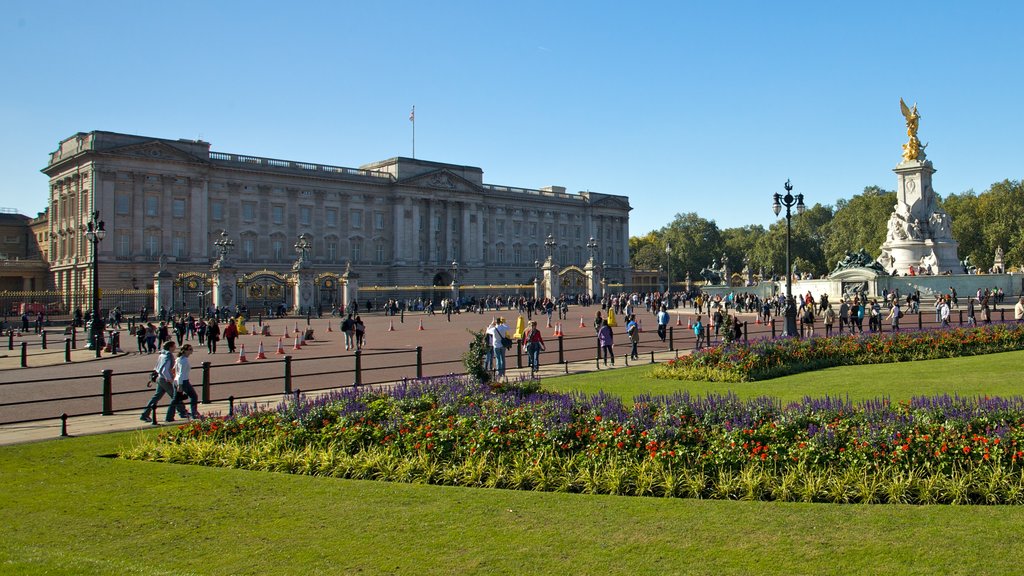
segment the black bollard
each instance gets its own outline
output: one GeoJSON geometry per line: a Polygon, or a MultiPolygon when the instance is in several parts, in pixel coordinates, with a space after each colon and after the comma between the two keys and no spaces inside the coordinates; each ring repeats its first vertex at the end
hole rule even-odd
{"type": "Polygon", "coordinates": [[[47,333],[44,329],[41,333],[41,349],[46,350],[47,348],[47,333]]]}
{"type": "Polygon", "coordinates": [[[71,363],[71,338],[67,337],[65,339],[65,354],[64,363],[71,363]]]}
{"type": "Polygon", "coordinates": [[[918,327],[919,331],[922,330],[922,316],[924,315],[919,312],[917,316],[918,323],[918,327]]]}
{"type": "Polygon", "coordinates": [[[668,327],[669,345],[669,349],[670,351],[675,350],[674,343],[674,327],[670,326],[668,327]]]}
{"type": "Polygon", "coordinates": [[[232,395],[233,396],[229,396],[229,416],[233,416],[234,414],[234,396],[232,395]]]}
{"type": "Polygon", "coordinates": [[[749,343],[748,336],[748,322],[744,320],[743,327],[743,338],[745,343],[749,343]]]}
{"type": "Polygon", "coordinates": [[[27,367],[27,342],[21,342],[21,346],[20,363],[21,367],[27,367]]]}
{"type": "Polygon", "coordinates": [[[284,359],[284,394],[290,394],[292,390],[292,371],[291,367],[292,357],[291,355],[286,355],[284,359]]]}
{"type": "Polygon", "coordinates": [[[72,345],[72,349],[77,349],[77,331],[73,326],[72,328],[71,337],[72,345]]]}
{"type": "Polygon", "coordinates": [[[650,363],[653,364],[655,363],[655,353],[652,349],[652,351],[650,351],[650,355],[651,359],[650,358],[650,363]]]}
{"type": "Polygon", "coordinates": [[[103,381],[102,408],[102,415],[113,415],[112,402],[112,379],[113,369],[104,369],[102,372],[103,381]]]}
{"type": "Polygon", "coordinates": [[[14,350],[14,333],[13,329],[8,332],[8,349],[12,351],[14,350]]]}
{"type": "Polygon", "coordinates": [[[776,339],[776,331],[775,320],[773,317],[770,321],[772,339],[776,339]]]}
{"type": "Polygon", "coordinates": [[[565,362],[564,356],[563,339],[563,335],[560,334],[558,337],[558,362],[561,363],[565,362]]]}
{"type": "Polygon", "coordinates": [[[361,350],[357,349],[354,354],[355,358],[355,378],[354,385],[359,387],[362,383],[362,375],[361,354],[361,350]]]}
{"type": "Polygon", "coordinates": [[[569,374],[569,365],[568,361],[566,361],[564,362],[565,372],[567,374],[569,374]]]}
{"type": "Polygon", "coordinates": [[[67,426],[68,415],[66,413],[62,413],[60,417],[61,421],[61,437],[68,437],[67,426]]]}
{"type": "Polygon", "coordinates": [[[208,360],[202,363],[202,396],[201,400],[203,404],[209,404],[211,401],[210,389],[211,383],[210,378],[211,364],[208,360]]]}
{"type": "Polygon", "coordinates": [[[629,365],[629,359],[630,357],[628,353],[626,354],[624,354],[624,362],[626,367],[630,366],[629,365]]]}
{"type": "Polygon", "coordinates": [[[423,350],[422,346],[416,346],[416,362],[417,378],[419,379],[423,378],[423,371],[422,350],[423,350]]]}

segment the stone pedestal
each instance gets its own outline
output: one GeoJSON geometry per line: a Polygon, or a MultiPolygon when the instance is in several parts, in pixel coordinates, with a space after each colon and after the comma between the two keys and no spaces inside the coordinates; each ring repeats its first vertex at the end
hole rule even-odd
{"type": "Polygon", "coordinates": [[[599,299],[603,297],[603,289],[604,285],[602,271],[601,267],[595,264],[592,257],[587,263],[584,268],[587,278],[587,290],[594,299],[599,299]]]}
{"type": "Polygon", "coordinates": [[[550,257],[543,265],[542,270],[544,281],[544,296],[554,301],[558,299],[559,293],[559,282],[557,266],[553,262],[550,257]]]}
{"type": "Polygon", "coordinates": [[[952,238],[950,218],[938,205],[935,193],[932,187],[932,175],[935,171],[931,162],[922,158],[902,162],[894,170],[898,177],[897,202],[888,223],[887,238],[878,261],[893,275],[909,275],[912,266],[915,274],[941,275],[947,272],[957,273],[961,271],[957,254],[958,243],[952,238]]]}
{"type": "Polygon", "coordinates": [[[212,303],[215,308],[231,307],[236,305],[237,276],[234,270],[226,267],[216,267],[211,271],[212,295],[212,303]]]}
{"type": "Polygon", "coordinates": [[[291,278],[292,296],[291,301],[296,312],[300,314],[310,314],[313,308],[314,302],[313,298],[314,294],[314,276],[312,271],[304,268],[300,269],[294,270],[291,278]]]}
{"type": "Polygon", "coordinates": [[[162,270],[154,274],[154,298],[152,310],[157,313],[162,309],[170,311],[173,307],[173,285],[174,277],[172,273],[166,270],[162,270]]]}
{"type": "Polygon", "coordinates": [[[359,274],[351,271],[349,267],[341,276],[343,282],[342,295],[343,304],[347,313],[351,304],[358,301],[359,283],[359,274]]]}

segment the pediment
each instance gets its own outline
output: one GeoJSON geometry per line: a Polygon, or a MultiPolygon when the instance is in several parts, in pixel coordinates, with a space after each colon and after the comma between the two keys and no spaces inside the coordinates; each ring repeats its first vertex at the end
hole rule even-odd
{"type": "Polygon", "coordinates": [[[412,177],[405,180],[399,181],[399,184],[414,187],[454,192],[472,192],[477,193],[481,192],[480,188],[472,182],[446,169],[440,169],[412,177]]]}
{"type": "Polygon", "coordinates": [[[191,162],[206,161],[202,159],[178,149],[166,143],[156,141],[141,143],[115,148],[105,151],[105,153],[121,156],[136,157],[157,160],[165,160],[191,162]]]}
{"type": "Polygon", "coordinates": [[[598,197],[591,193],[591,205],[594,207],[598,207],[620,209],[627,210],[631,209],[627,197],[619,196],[605,195],[598,197]]]}

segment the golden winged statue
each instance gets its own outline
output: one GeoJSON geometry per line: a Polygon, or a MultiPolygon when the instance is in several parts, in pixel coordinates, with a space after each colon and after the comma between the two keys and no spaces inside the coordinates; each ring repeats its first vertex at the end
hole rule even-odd
{"type": "Polygon", "coordinates": [[[902,146],[903,150],[903,157],[905,161],[914,160],[919,158],[924,159],[923,148],[917,136],[920,116],[918,112],[916,102],[912,108],[908,107],[901,97],[900,104],[902,113],[906,120],[907,132],[909,139],[907,143],[902,146]]]}

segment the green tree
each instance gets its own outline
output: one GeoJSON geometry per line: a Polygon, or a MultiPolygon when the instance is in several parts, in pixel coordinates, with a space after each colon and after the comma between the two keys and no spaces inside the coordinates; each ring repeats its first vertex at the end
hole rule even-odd
{"type": "Polygon", "coordinates": [[[961,260],[968,257],[973,264],[980,267],[984,260],[985,242],[983,232],[984,219],[981,213],[981,202],[972,190],[959,194],[954,194],[942,200],[942,206],[952,219],[952,234],[958,243],[958,255],[961,260]]]}
{"type": "MultiPolygon", "coordinates": [[[[671,265],[672,281],[677,281],[690,272],[693,278],[697,278],[700,270],[715,260],[720,258],[723,252],[723,245],[721,232],[714,221],[705,219],[692,212],[684,214],[677,214],[672,222],[660,231],[660,235],[671,246],[671,265]]],[[[664,245],[662,245],[662,255],[664,259],[664,245]]]]}
{"type": "Polygon", "coordinates": [[[630,260],[631,267],[635,270],[653,270],[664,264],[664,241],[661,234],[655,230],[642,237],[633,237],[629,238],[630,260]]]}
{"type": "Polygon", "coordinates": [[[824,246],[824,255],[826,267],[830,270],[849,252],[855,252],[863,248],[870,254],[877,256],[880,247],[886,238],[887,223],[896,202],[896,193],[884,190],[877,186],[867,186],[862,193],[848,200],[840,199],[837,203],[832,220],[828,225],[828,233],[824,246]]]}

